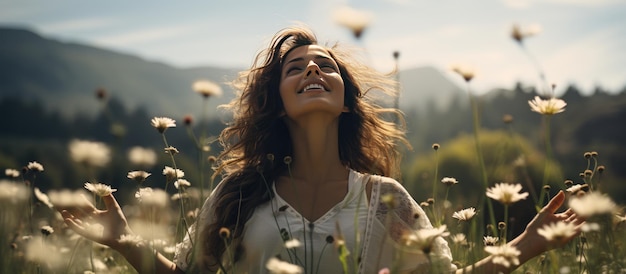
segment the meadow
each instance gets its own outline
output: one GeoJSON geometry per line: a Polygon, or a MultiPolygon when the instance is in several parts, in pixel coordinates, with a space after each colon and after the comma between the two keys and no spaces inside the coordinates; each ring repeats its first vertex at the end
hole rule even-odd
{"type": "MultiPolygon", "coordinates": [[[[465,267],[490,254],[499,264],[518,265],[515,250],[503,250],[503,246],[523,229],[525,225],[550,198],[562,190],[567,195],[565,204],[587,220],[574,240],[545,253],[520,266],[515,273],[626,273],[626,217],[623,206],[610,197],[611,185],[624,183],[602,177],[608,168],[603,163],[601,154],[596,151],[580,151],[578,158],[569,159],[567,165],[580,166],[578,174],[564,174],[563,163],[555,156],[551,120],[564,112],[584,111],[567,107],[567,102],[554,96],[556,86],[545,83],[541,95],[525,102],[528,111],[540,116],[542,120],[537,131],[543,133],[540,142],[529,142],[521,134],[508,130],[495,131],[483,129],[479,97],[472,94],[471,83],[475,76],[470,69],[455,66],[454,71],[465,81],[472,114],[466,121],[471,124],[471,133],[457,138],[455,142],[431,143],[426,152],[403,166],[405,176],[402,182],[426,212],[434,227],[432,231],[415,231],[400,248],[428,254],[434,238],[440,236],[448,241],[456,266],[465,267]],[[461,163],[470,163],[468,175],[458,172],[461,163]]],[[[40,181],[54,171],[54,161],[33,158],[19,166],[5,166],[5,177],[0,182],[0,273],[135,273],[134,269],[116,252],[107,247],[87,240],[67,228],[57,209],[83,206],[88,201],[103,209],[102,196],[113,193],[122,203],[122,207],[136,235],[122,240],[145,244],[171,258],[190,225],[195,221],[200,207],[219,180],[214,173],[216,157],[219,151],[215,137],[218,132],[210,132],[208,118],[214,113],[203,107],[199,121],[190,116],[177,120],[162,116],[139,122],[151,127],[153,139],[146,143],[159,145],[122,148],[116,140],[125,138],[129,126],[121,126],[113,117],[102,126],[115,138],[108,142],[76,138],[62,146],[62,153],[73,162],[74,175],[80,183],[74,182],[73,187],[41,186],[40,181]],[[188,139],[168,139],[172,131],[184,131],[188,139]],[[126,182],[111,182],[107,179],[125,177],[126,182]]],[[[578,232],[574,226],[566,223],[555,223],[540,229],[540,234],[548,239],[566,238],[578,232]]],[[[222,93],[221,88],[212,81],[190,83],[204,104],[222,93]]],[[[337,252],[339,261],[351,261],[349,249],[338,241],[330,241],[329,252],[337,252]]],[[[303,268],[271,262],[267,266],[277,273],[304,273],[303,268]]],[[[103,115],[111,117],[106,89],[97,89],[94,100],[101,102],[103,115]]],[[[531,34],[514,27],[511,38],[523,48],[523,41],[531,34]]],[[[94,219],[88,226],[97,233],[101,228],[94,219]]],[[[286,237],[286,250],[299,245],[286,237]]],[[[503,125],[513,124],[513,117],[503,117],[503,125]]],[[[383,269],[381,273],[393,273],[393,269],[383,269]]]]}

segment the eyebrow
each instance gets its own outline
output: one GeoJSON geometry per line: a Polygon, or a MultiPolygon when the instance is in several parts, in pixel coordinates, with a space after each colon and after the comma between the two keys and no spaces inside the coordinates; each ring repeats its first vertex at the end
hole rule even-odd
{"type": "MultiPolygon", "coordinates": [[[[285,65],[287,65],[294,62],[303,61],[304,59],[304,57],[300,57],[292,59],[285,63],[285,65]]],[[[312,58],[315,59],[320,59],[331,60],[335,61],[333,59],[327,56],[321,55],[316,55],[312,58]]]]}

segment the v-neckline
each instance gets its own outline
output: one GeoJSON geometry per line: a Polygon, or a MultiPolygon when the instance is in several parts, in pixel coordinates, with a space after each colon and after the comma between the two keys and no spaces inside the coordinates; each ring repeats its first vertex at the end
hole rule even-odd
{"type": "Polygon", "coordinates": [[[276,189],[275,182],[272,186],[272,189],[280,207],[286,204],[287,208],[286,211],[294,215],[298,218],[302,219],[307,223],[319,224],[324,222],[337,214],[343,205],[347,204],[352,197],[353,188],[354,182],[354,171],[350,170],[349,172],[347,185],[348,189],[343,199],[334,205],[327,211],[315,220],[313,222],[305,217],[298,211],[288,202],[279,195],[276,189]]]}

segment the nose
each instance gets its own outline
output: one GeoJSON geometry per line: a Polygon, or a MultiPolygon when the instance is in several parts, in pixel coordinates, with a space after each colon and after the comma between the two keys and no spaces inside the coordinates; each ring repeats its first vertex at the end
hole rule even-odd
{"type": "Polygon", "coordinates": [[[307,78],[309,75],[314,74],[318,76],[320,75],[320,69],[318,65],[312,60],[307,64],[307,65],[305,74],[307,78]]]}

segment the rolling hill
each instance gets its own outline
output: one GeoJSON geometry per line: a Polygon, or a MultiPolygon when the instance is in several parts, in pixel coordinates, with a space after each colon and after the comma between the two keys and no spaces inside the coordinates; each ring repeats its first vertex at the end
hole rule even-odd
{"type": "MultiPolygon", "coordinates": [[[[225,83],[233,79],[240,68],[201,67],[191,68],[179,68],[163,63],[150,61],[131,55],[91,46],[54,40],[42,36],[30,30],[13,28],[0,28],[0,37],[3,41],[0,45],[0,93],[2,97],[13,96],[29,100],[35,99],[44,102],[49,110],[60,112],[63,116],[70,117],[79,114],[94,114],[98,106],[93,93],[98,88],[103,88],[124,102],[129,108],[144,107],[153,115],[168,115],[174,117],[182,117],[190,106],[199,107],[198,96],[192,92],[191,85],[195,80],[205,79],[221,83],[225,91],[225,97],[210,101],[210,109],[229,100],[233,93],[225,83]]],[[[463,92],[436,69],[431,67],[419,67],[400,72],[399,77],[402,84],[401,108],[422,108],[432,103],[440,107],[446,107],[451,98],[463,92]]]]}

